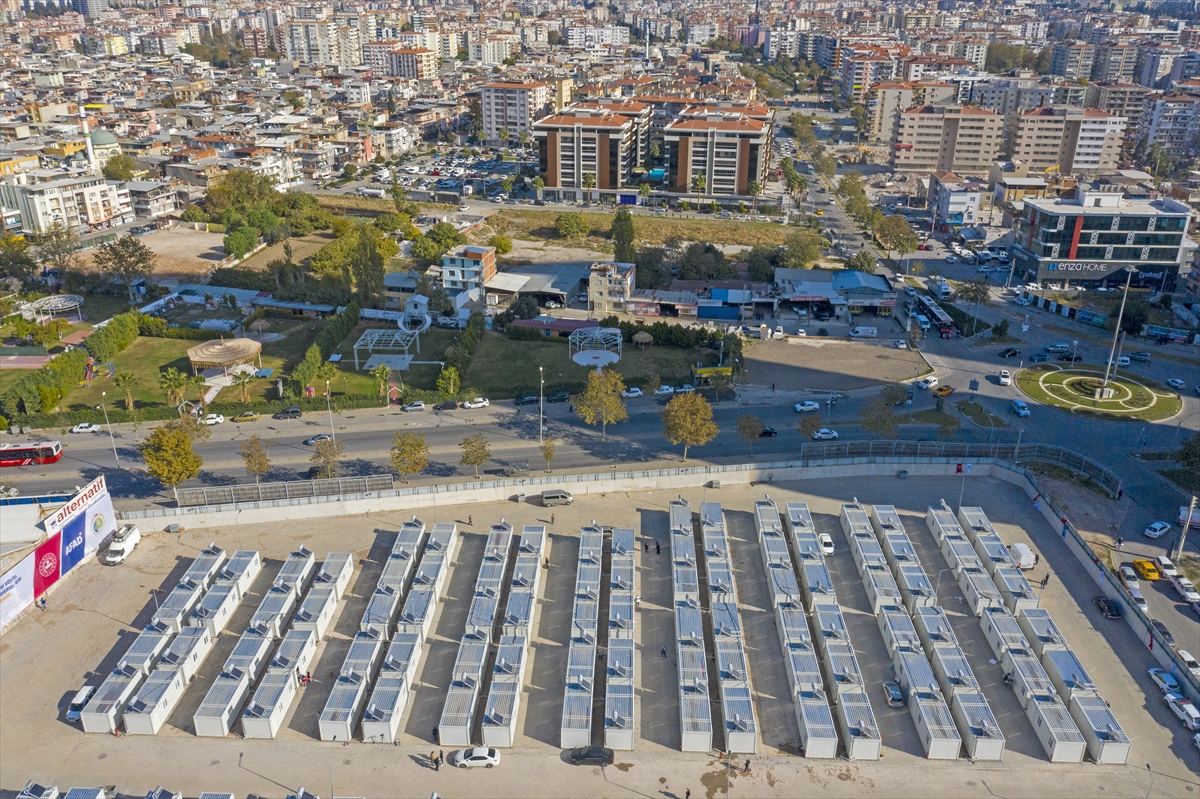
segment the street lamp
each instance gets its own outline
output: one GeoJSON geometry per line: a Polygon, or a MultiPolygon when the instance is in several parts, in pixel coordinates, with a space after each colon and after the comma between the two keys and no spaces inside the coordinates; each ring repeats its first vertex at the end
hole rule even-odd
{"type": "Polygon", "coordinates": [[[544,444],[544,406],[543,402],[544,390],[544,370],[542,366],[539,366],[539,418],[538,422],[539,430],[539,445],[544,444]]]}
{"type": "Polygon", "coordinates": [[[1072,340],[1073,348],[1073,358],[1072,363],[1076,363],[1077,356],[1078,340],[1072,340]]]}
{"type": "Polygon", "coordinates": [[[1106,365],[1103,387],[1106,388],[1115,359],[1115,355],[1121,328],[1121,324],[1130,286],[1132,275],[1137,271],[1132,267],[1127,267],[1127,277],[1117,320],[1116,322],[1112,344],[1110,350],[1110,356],[1106,365]]]}
{"type": "Polygon", "coordinates": [[[330,381],[326,379],[327,392],[326,390],[327,404],[327,409],[329,416],[329,421],[331,429],[331,437],[333,441],[336,441],[336,435],[333,422],[331,406],[331,394],[330,381]]]}
{"type": "Polygon", "coordinates": [[[106,392],[102,392],[102,402],[98,409],[102,409],[103,411],[110,438],[110,442],[113,450],[115,463],[117,468],[121,468],[117,451],[115,444],[115,440],[104,401],[104,397],[106,396],[106,392]]]}

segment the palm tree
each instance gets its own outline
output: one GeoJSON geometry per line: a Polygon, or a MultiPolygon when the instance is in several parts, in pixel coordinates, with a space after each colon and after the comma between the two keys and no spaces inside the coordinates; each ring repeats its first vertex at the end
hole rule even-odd
{"type": "Polygon", "coordinates": [[[693,191],[695,191],[697,195],[697,209],[700,205],[700,196],[706,189],[706,175],[702,173],[698,173],[693,176],[691,183],[693,191]]]}
{"type": "Polygon", "coordinates": [[[536,193],[537,199],[542,199],[542,191],[545,187],[545,181],[540,175],[532,179],[531,184],[536,193]]]}
{"type": "Polygon", "coordinates": [[[159,385],[166,395],[167,401],[171,406],[178,406],[182,401],[184,392],[189,382],[188,376],[175,368],[171,367],[159,376],[159,385]]]}
{"type": "Polygon", "coordinates": [[[500,128],[497,133],[499,139],[502,145],[506,150],[508,146],[509,132],[506,128],[500,128]]]}
{"type": "Polygon", "coordinates": [[[199,395],[199,399],[202,413],[207,413],[207,401],[206,397],[208,388],[205,379],[202,375],[194,375],[187,379],[187,388],[197,391],[199,395]]]}
{"type": "Polygon", "coordinates": [[[639,187],[638,192],[643,201],[643,205],[647,205],[647,202],[651,195],[653,190],[652,186],[648,183],[642,183],[639,187]]]}
{"type": "Polygon", "coordinates": [[[124,390],[127,410],[134,410],[134,402],[132,392],[132,388],[136,381],[135,377],[133,373],[124,372],[116,375],[114,383],[117,387],[124,390]]]}
{"type": "Polygon", "coordinates": [[[240,400],[244,403],[250,403],[250,384],[254,381],[255,377],[253,372],[242,371],[237,373],[232,380],[232,386],[239,389],[240,400]]]}
{"type": "Polygon", "coordinates": [[[529,133],[525,130],[520,130],[518,133],[518,141],[522,148],[526,148],[529,140],[529,133]]]}
{"type": "Polygon", "coordinates": [[[752,198],[753,213],[756,213],[757,203],[757,197],[761,195],[762,191],[762,185],[757,181],[751,181],[747,187],[747,192],[752,198]]]}
{"type": "Polygon", "coordinates": [[[590,202],[592,194],[590,190],[596,186],[596,178],[595,173],[584,173],[582,180],[582,185],[585,190],[587,190],[586,199],[590,202]]]}
{"type": "Polygon", "coordinates": [[[379,382],[379,393],[381,397],[385,395],[391,375],[391,368],[385,365],[380,365],[371,371],[371,375],[379,382]]]}

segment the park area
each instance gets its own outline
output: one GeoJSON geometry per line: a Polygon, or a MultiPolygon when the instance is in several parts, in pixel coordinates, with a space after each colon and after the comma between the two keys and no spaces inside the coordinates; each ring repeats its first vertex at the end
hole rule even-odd
{"type": "Polygon", "coordinates": [[[1049,364],[1040,364],[1035,367],[1027,367],[1018,373],[1016,382],[1019,389],[1036,402],[1111,421],[1159,421],[1173,417],[1182,409],[1182,399],[1176,391],[1139,376],[1135,377],[1119,374],[1115,369],[1107,384],[1114,393],[1110,399],[1096,399],[1096,392],[1104,384],[1104,372],[1101,367],[1084,365],[1065,367],[1049,364]]]}

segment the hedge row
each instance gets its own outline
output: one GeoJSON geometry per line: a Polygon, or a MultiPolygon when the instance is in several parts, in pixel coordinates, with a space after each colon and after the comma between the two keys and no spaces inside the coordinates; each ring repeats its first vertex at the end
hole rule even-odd
{"type": "Polygon", "coordinates": [[[171,328],[165,320],[161,318],[143,315],[139,314],[137,319],[139,334],[143,336],[187,340],[208,340],[214,336],[214,332],[190,328],[171,328]]]}
{"type": "Polygon", "coordinates": [[[75,388],[84,378],[88,355],[87,351],[79,349],[61,354],[41,369],[18,380],[0,397],[0,413],[10,419],[22,414],[38,413],[53,409],[69,391],[75,388]]]}
{"type": "Polygon", "coordinates": [[[459,338],[446,362],[446,367],[454,367],[460,375],[465,375],[480,339],[484,333],[485,320],[483,314],[474,311],[470,317],[465,330],[460,334],[459,338]]]}

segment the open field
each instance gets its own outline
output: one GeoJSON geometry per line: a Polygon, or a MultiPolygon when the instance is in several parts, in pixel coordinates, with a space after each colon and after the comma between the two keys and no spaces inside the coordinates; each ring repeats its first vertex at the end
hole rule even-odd
{"type": "Polygon", "coordinates": [[[47,785],[114,785],[122,795],[141,795],[157,784],[193,796],[207,790],[280,798],[303,785],[314,793],[333,781],[332,795],[419,796],[644,797],[723,796],[728,777],[732,796],[955,797],[1189,796],[1195,784],[1195,757],[1188,732],[1171,717],[1145,672],[1155,661],[1125,622],[1103,620],[1091,604],[1096,584],[1021,490],[999,480],[967,478],[965,502],[983,507],[1006,543],[1025,542],[1041,557],[1032,579],[1054,575],[1039,597],[1133,744],[1127,765],[1049,762],[1036,733],[953,579],[938,579],[937,596],[1006,741],[1003,761],[929,760],[908,708],[885,708],[877,684],[893,677],[891,659],[837,519],[838,508],[852,498],[895,505],[930,581],[946,563],[924,522],[924,508],[960,491],[958,479],[872,476],[775,483],[769,491],[776,502],[808,501],[818,531],[832,534],[836,552],[826,561],[875,716],[884,760],[806,759],[798,753],[799,734],[751,509],[764,487],[683,490],[696,512],[702,499],[722,503],[752,693],[757,753],[738,757],[736,770],[708,752],[682,752],[667,504],[681,492],[670,490],[587,496],[551,515],[533,504],[509,502],[443,507],[419,516],[426,523],[457,522],[458,544],[399,726],[397,745],[319,742],[317,721],[406,512],[354,517],[187,529],[174,536],[148,529],[138,550],[119,568],[87,562],[51,593],[46,611],[30,611],[6,633],[0,653],[6,675],[31,675],[0,682],[0,746],[6,755],[0,788],[14,794],[31,778],[47,785]],[[431,728],[438,724],[485,547],[487,528],[502,517],[514,526],[546,525],[549,558],[526,657],[513,743],[495,770],[435,772],[428,764],[431,728]],[[230,552],[239,548],[260,550],[265,566],[156,736],[87,734],[64,720],[67,699],[83,684],[98,685],[154,613],[154,592],[168,591],[210,541],[230,552]],[[301,543],[322,560],[329,551],[353,553],[354,573],[310,668],[314,679],[292,701],[275,740],[201,738],[194,735],[193,715],[286,556],[301,543]],[[633,578],[641,599],[633,627],[635,676],[634,750],[617,752],[615,766],[574,768],[564,762],[558,739],[581,527],[593,522],[633,528],[638,541],[633,578]]]}
{"type": "MultiPolygon", "coordinates": [[[[223,246],[224,234],[199,231],[188,228],[173,228],[158,231],[139,237],[140,241],[146,245],[158,255],[154,279],[174,278],[182,281],[199,282],[225,257],[223,246]]],[[[79,253],[85,269],[91,269],[96,248],[79,253]]]]}
{"type": "Polygon", "coordinates": [[[911,379],[930,370],[921,353],[912,349],[900,350],[887,347],[886,343],[876,344],[813,337],[805,339],[748,341],[744,351],[748,382],[758,385],[774,385],[783,391],[847,391],[911,379]]]}
{"type": "MultiPolygon", "coordinates": [[[[718,219],[655,217],[638,214],[633,216],[635,228],[635,239],[648,244],[661,244],[671,237],[684,241],[699,241],[722,245],[737,245],[751,247],[756,244],[782,244],[795,229],[774,223],[756,222],[737,222],[718,219]]],[[[521,208],[502,210],[488,217],[488,224],[497,231],[516,239],[537,240],[560,240],[554,222],[561,213],[573,212],[572,208],[557,210],[534,210],[521,208]]],[[[588,238],[608,243],[613,214],[584,211],[583,215],[591,229],[588,238]]],[[[576,243],[582,245],[593,243],[589,241],[576,243]]]]}
{"type": "Polygon", "coordinates": [[[1127,373],[1110,375],[1108,386],[1116,391],[1111,399],[1093,399],[1095,389],[1102,384],[1104,373],[1103,367],[1080,364],[1061,366],[1045,363],[1023,368],[1016,376],[1016,385],[1027,396],[1040,403],[1082,414],[1087,414],[1111,421],[1159,421],[1173,417],[1182,409],[1182,399],[1174,390],[1142,377],[1132,377],[1127,373]]]}
{"type": "MultiPolygon", "coordinates": [[[[395,212],[395,205],[390,196],[383,198],[364,197],[356,195],[312,192],[313,196],[317,198],[321,207],[327,210],[346,213],[350,212],[365,213],[375,216],[395,212]]],[[[440,203],[415,203],[424,211],[439,213],[456,212],[458,206],[440,203]]]]}
{"type": "Polygon", "coordinates": [[[236,265],[236,268],[260,270],[265,268],[270,261],[284,258],[284,244],[289,242],[293,250],[293,259],[296,263],[300,263],[317,252],[323,246],[333,240],[332,234],[325,232],[318,232],[304,237],[292,238],[278,244],[267,247],[236,265]]]}

